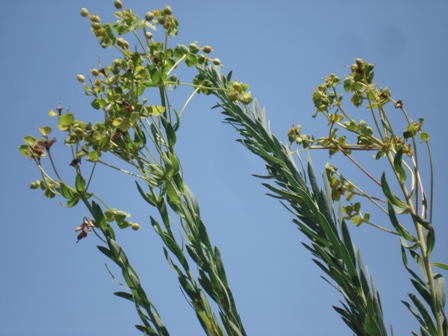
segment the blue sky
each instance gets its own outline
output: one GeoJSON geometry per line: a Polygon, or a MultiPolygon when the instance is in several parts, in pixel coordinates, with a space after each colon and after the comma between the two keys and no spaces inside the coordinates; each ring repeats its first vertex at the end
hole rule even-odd
{"type": "MultiPolygon", "coordinates": [[[[111,294],[122,289],[110,278],[103,264],[108,261],[96,248],[98,241],[92,236],[76,244],[75,228],[88,212],[80,206],[68,210],[29,188],[29,183],[40,177],[36,167],[17,152],[23,136],[37,133],[36,128],[54,122],[47,116],[48,110],[56,108],[59,100],[78,117],[95,121],[96,115],[76,78],[76,73],[85,73],[97,66],[98,56],[105,65],[119,54],[100,48],[89,29],[89,21],[79,16],[80,7],[86,7],[105,21],[113,20],[113,1],[30,1],[0,2],[0,21],[2,52],[0,67],[1,124],[3,128],[0,134],[3,151],[0,202],[2,216],[0,234],[0,335],[138,335],[133,325],[140,321],[130,303],[111,294]]],[[[433,260],[447,262],[448,247],[446,167],[448,163],[446,145],[448,74],[448,4],[442,0],[425,3],[414,1],[375,2],[333,1],[308,2],[296,1],[174,1],[169,3],[180,22],[180,34],[172,43],[211,45],[224,65],[223,72],[233,70],[235,77],[251,86],[251,92],[267,110],[273,132],[286,142],[286,133],[293,122],[303,124],[308,133],[322,134],[324,120],[310,118],[314,111],[310,93],[329,73],[346,74],[353,58],[360,57],[376,64],[375,79],[392,90],[393,96],[402,100],[411,116],[425,118],[424,128],[430,133],[435,165],[435,204],[434,223],[438,239],[433,260]]],[[[217,100],[212,97],[197,96],[185,113],[177,149],[183,165],[186,181],[197,197],[213,243],[220,248],[239,311],[248,335],[346,335],[350,332],[331,306],[339,303],[339,294],[325,282],[306,249],[301,246],[302,237],[290,220],[290,214],[275,200],[263,195],[266,191],[251,174],[264,174],[264,163],[235,141],[237,134],[212,107],[217,100]]],[[[147,291],[172,335],[202,335],[200,326],[180,291],[175,274],[165,261],[159,239],[150,226],[148,216],[154,214],[138,196],[133,180],[104,169],[94,182],[98,192],[112,205],[133,214],[131,220],[142,224],[141,231],[121,230],[119,240],[144,281],[147,291]]],[[[408,334],[419,327],[401,302],[412,289],[400,260],[399,243],[395,238],[366,226],[352,229],[353,237],[380,292],[387,324],[392,324],[397,335],[408,334]]],[[[163,7],[166,2],[127,0],[124,4],[143,16],[146,11],[163,7]]],[[[329,155],[323,152],[314,152],[312,156],[316,171],[320,175],[329,155]]],[[[62,168],[66,163],[62,136],[56,144],[62,168]]],[[[336,162],[348,174],[355,171],[349,164],[336,162]]],[[[69,176],[72,168],[67,165],[62,174],[69,176]]],[[[371,167],[379,177],[381,167],[371,167]]]]}

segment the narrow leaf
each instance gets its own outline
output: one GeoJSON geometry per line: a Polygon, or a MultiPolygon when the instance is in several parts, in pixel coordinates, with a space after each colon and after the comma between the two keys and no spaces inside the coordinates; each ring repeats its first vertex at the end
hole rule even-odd
{"type": "Polygon", "coordinates": [[[396,206],[407,209],[407,205],[400,200],[394,195],[393,194],[390,189],[385,176],[385,173],[383,173],[381,179],[381,186],[384,194],[391,203],[396,206]]]}

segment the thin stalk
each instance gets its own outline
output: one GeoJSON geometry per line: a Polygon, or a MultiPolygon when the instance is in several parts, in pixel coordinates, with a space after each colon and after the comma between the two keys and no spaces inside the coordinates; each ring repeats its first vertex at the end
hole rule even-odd
{"type": "Polygon", "coordinates": [[[61,177],[59,175],[53,160],[52,157],[50,150],[47,150],[47,153],[51,163],[53,169],[57,177],[60,181],[62,181],[61,177]]]}
{"type": "Polygon", "coordinates": [[[193,97],[200,89],[199,87],[195,89],[195,90],[189,97],[185,103],[179,114],[179,118],[181,117],[184,111],[189,103],[193,97]]]}
{"type": "Polygon", "coordinates": [[[433,190],[434,192],[433,183],[434,183],[433,178],[434,177],[433,166],[432,153],[431,149],[429,145],[429,141],[426,141],[426,143],[428,151],[429,158],[430,172],[430,192],[429,211],[429,222],[432,223],[433,205],[433,190]]]}
{"type": "Polygon", "coordinates": [[[381,226],[376,224],[369,221],[365,221],[362,223],[365,223],[369,225],[373,226],[378,229],[385,231],[385,232],[400,236],[397,232],[392,231],[381,226]]]}
{"type": "Polygon", "coordinates": [[[379,182],[368,172],[352,157],[344,150],[341,146],[337,145],[338,149],[342,152],[365,174],[374,182],[379,186],[381,187],[381,183],[379,182]]]}
{"type": "MultiPolygon", "coordinates": [[[[130,172],[118,167],[112,165],[100,160],[99,160],[95,162],[97,162],[107,166],[111,168],[119,171],[126,174],[139,178],[143,180],[145,180],[145,178],[143,176],[133,173],[130,172]]],[[[137,168],[138,170],[138,167],[137,168]]]]}

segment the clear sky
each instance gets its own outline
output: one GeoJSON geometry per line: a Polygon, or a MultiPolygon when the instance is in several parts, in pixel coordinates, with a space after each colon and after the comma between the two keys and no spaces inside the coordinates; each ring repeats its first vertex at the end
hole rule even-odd
{"type": "MultiPolygon", "coordinates": [[[[133,325],[140,322],[132,304],[111,294],[121,289],[107,273],[104,263],[109,261],[95,248],[99,242],[92,236],[76,244],[75,228],[88,213],[82,206],[67,210],[58,205],[56,200],[45,199],[40,191],[29,190],[29,183],[40,177],[36,167],[17,152],[23,136],[37,133],[36,128],[54,122],[46,115],[60,101],[80,118],[99,119],[76,79],[76,73],[88,74],[88,70],[97,66],[98,56],[105,65],[118,54],[101,49],[90,31],[89,21],[79,15],[80,8],[86,7],[105,21],[113,20],[113,1],[23,1],[0,2],[1,59],[0,74],[2,164],[1,168],[0,283],[0,335],[139,335],[133,325]]],[[[435,165],[435,204],[434,223],[438,239],[433,260],[447,262],[448,250],[448,191],[446,179],[448,113],[445,100],[448,90],[448,2],[382,1],[368,2],[346,1],[195,1],[174,0],[170,2],[126,0],[124,4],[143,16],[145,12],[169,4],[180,21],[180,34],[172,43],[211,45],[224,65],[223,72],[233,70],[236,78],[251,85],[251,92],[267,110],[273,132],[283,141],[293,122],[303,124],[308,133],[322,134],[323,119],[311,119],[314,110],[310,92],[332,71],[342,77],[354,58],[360,57],[376,64],[375,79],[392,90],[393,96],[402,100],[411,116],[425,118],[424,127],[431,135],[435,165]]],[[[251,174],[264,174],[264,163],[235,141],[237,134],[212,107],[216,98],[200,96],[194,99],[182,122],[177,149],[182,161],[186,181],[197,197],[213,243],[220,248],[239,311],[249,335],[346,335],[351,333],[331,306],[339,304],[340,295],[321,278],[321,273],[300,243],[303,238],[290,219],[290,214],[275,200],[263,195],[266,191],[251,174]]],[[[172,335],[200,335],[203,331],[180,291],[176,276],[164,259],[160,240],[151,227],[147,216],[155,213],[139,197],[132,180],[104,169],[96,181],[97,191],[112,205],[133,214],[131,220],[142,224],[141,231],[123,230],[118,238],[143,280],[148,292],[172,335]]],[[[398,239],[366,226],[352,229],[354,240],[380,292],[387,324],[392,324],[396,335],[406,335],[419,327],[402,302],[413,288],[401,264],[398,239]]],[[[319,176],[329,155],[316,151],[312,157],[319,176]]],[[[54,152],[61,153],[60,168],[66,165],[62,135],[54,152]]],[[[339,166],[348,173],[355,170],[347,163],[339,166]]],[[[72,168],[67,165],[63,170],[68,177],[72,168]]]]}

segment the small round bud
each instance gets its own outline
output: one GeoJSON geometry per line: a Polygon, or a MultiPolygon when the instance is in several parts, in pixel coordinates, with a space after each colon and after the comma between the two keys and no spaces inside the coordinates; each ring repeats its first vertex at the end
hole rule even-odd
{"type": "Polygon", "coordinates": [[[85,81],[85,77],[83,75],[79,74],[77,74],[77,80],[82,83],[85,81]]]}
{"type": "Polygon", "coordinates": [[[159,24],[164,25],[166,22],[166,20],[164,16],[158,16],[158,17],[157,19],[159,24]]]}
{"type": "Polygon", "coordinates": [[[89,14],[88,10],[86,8],[82,8],[80,12],[81,16],[83,17],[87,17],[89,14]]]}
{"type": "Polygon", "coordinates": [[[163,10],[164,14],[166,15],[170,15],[172,14],[172,10],[170,6],[165,6],[163,10]]]}
{"type": "Polygon", "coordinates": [[[99,71],[96,69],[92,69],[90,70],[92,74],[92,75],[96,77],[97,76],[99,75],[99,71]]]}
{"type": "Polygon", "coordinates": [[[136,231],[140,229],[140,225],[136,223],[133,223],[131,227],[132,227],[132,229],[136,231]]]}
{"type": "Polygon", "coordinates": [[[115,0],[114,3],[115,8],[117,9],[121,9],[123,6],[122,2],[119,0],[115,0]]]}
{"type": "Polygon", "coordinates": [[[211,51],[212,53],[212,48],[209,46],[204,46],[203,48],[203,52],[206,54],[210,53],[211,51]]]}
{"type": "Polygon", "coordinates": [[[154,14],[151,12],[147,12],[145,15],[145,17],[146,21],[150,21],[154,18],[154,14]]]}
{"type": "Polygon", "coordinates": [[[146,32],[145,34],[147,39],[152,39],[153,35],[151,32],[146,32]]]}
{"type": "Polygon", "coordinates": [[[213,60],[213,64],[219,66],[217,65],[221,65],[221,63],[220,59],[216,58],[214,59],[213,60]]]}

